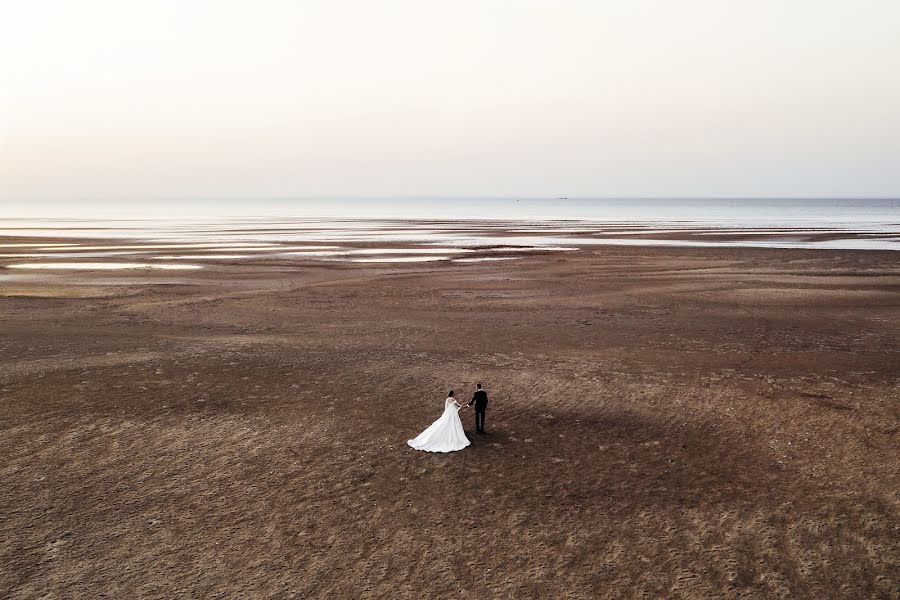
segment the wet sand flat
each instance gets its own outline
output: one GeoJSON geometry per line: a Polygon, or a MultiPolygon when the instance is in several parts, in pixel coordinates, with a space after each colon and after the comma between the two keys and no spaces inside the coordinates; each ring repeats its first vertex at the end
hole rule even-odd
{"type": "Polygon", "coordinates": [[[566,252],[522,254],[504,262],[340,263],[272,257],[216,260],[195,271],[39,271],[0,269],[0,595],[4,598],[860,598],[898,598],[900,575],[900,270],[895,251],[859,251],[594,246],[566,252]],[[475,436],[471,412],[462,414],[473,445],[458,454],[417,453],[404,444],[439,415],[448,388],[467,400],[477,381],[491,394],[486,435],[475,436]]]}

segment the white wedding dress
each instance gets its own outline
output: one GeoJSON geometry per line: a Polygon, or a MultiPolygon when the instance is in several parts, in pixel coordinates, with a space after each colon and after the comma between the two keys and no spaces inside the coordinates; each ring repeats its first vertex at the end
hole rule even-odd
{"type": "Polygon", "coordinates": [[[449,452],[461,450],[471,444],[466,436],[458,412],[461,407],[454,398],[448,397],[445,401],[445,408],[442,416],[415,438],[406,442],[414,449],[431,452],[449,452]]]}

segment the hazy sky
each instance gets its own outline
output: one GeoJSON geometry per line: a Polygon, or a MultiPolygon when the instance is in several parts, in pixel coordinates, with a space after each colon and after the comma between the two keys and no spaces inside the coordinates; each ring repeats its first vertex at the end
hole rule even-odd
{"type": "Polygon", "coordinates": [[[0,0],[0,200],[39,198],[459,195],[548,196],[833,196],[900,195],[900,0],[632,0],[274,1],[0,0]]]}

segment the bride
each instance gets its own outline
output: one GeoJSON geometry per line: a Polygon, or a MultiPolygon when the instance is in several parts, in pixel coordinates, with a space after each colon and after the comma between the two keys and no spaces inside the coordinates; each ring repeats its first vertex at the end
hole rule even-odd
{"type": "Polygon", "coordinates": [[[470,441],[466,437],[458,412],[462,406],[453,397],[454,393],[451,389],[445,402],[445,408],[443,414],[417,437],[407,442],[414,449],[431,452],[448,452],[460,450],[470,445],[470,441]]]}

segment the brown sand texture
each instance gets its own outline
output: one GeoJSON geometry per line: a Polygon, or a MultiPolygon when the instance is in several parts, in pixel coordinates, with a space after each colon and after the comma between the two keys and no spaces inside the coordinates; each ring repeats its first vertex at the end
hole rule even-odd
{"type": "Polygon", "coordinates": [[[648,598],[898,599],[900,578],[900,265],[895,252],[606,247],[492,263],[407,265],[224,261],[198,272],[0,274],[0,598],[648,598]],[[445,456],[416,452],[404,444],[439,415],[447,389],[468,400],[476,382],[483,382],[491,397],[486,434],[475,436],[471,412],[462,415],[473,446],[445,456]]]}

